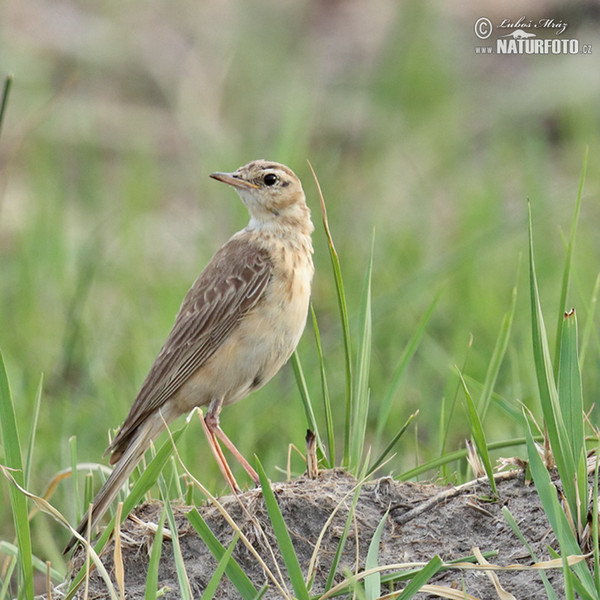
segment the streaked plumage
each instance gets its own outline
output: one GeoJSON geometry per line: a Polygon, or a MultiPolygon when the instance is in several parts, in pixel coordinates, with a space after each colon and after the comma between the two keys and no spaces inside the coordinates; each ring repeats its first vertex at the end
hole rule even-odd
{"type": "MultiPolygon", "coordinates": [[[[151,368],[129,413],[106,453],[111,454],[110,463],[116,465],[111,475],[94,499],[93,525],[100,519],[149,446],[168,422],[198,406],[207,406],[206,423],[219,436],[219,413],[222,406],[236,402],[267,383],[290,357],[299,340],[305,325],[313,273],[311,234],[313,227],[300,181],[287,166],[258,159],[232,173],[213,173],[211,177],[234,186],[250,213],[250,221],[247,227],[233,236],[214,256],[187,293],[168,338],[151,368]]],[[[77,528],[80,533],[85,532],[90,515],[86,515],[77,528]]],[[[77,541],[72,537],[67,552],[77,541]]]]}

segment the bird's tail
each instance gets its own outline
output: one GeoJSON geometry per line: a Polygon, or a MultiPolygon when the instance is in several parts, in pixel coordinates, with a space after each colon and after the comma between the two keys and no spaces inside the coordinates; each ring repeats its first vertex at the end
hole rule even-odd
{"type": "MultiPolygon", "coordinates": [[[[104,514],[150,445],[151,441],[157,436],[161,428],[151,419],[140,427],[139,432],[129,445],[115,466],[111,474],[97,494],[94,499],[92,509],[87,511],[76,529],[80,535],[84,535],[88,528],[88,524],[91,520],[91,529],[95,526],[104,514]]],[[[64,552],[66,554],[79,543],[78,537],[73,536],[68,543],[64,552]]]]}

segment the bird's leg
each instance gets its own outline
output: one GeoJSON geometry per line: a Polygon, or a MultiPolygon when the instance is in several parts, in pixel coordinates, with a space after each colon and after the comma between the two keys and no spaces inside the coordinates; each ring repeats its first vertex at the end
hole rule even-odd
{"type": "Polygon", "coordinates": [[[214,424],[215,412],[211,409],[216,408],[217,428],[218,426],[218,411],[220,411],[221,404],[219,401],[214,408],[211,401],[206,419],[200,410],[199,414],[202,427],[212,452],[219,468],[222,474],[234,493],[235,494],[239,493],[240,489],[222,451],[214,432],[214,424]]]}
{"type": "Polygon", "coordinates": [[[233,443],[218,425],[214,432],[216,435],[225,445],[246,471],[256,485],[259,486],[260,482],[259,476],[253,468],[237,449],[233,443]]]}
{"type": "Polygon", "coordinates": [[[222,400],[213,400],[210,404],[205,419],[206,425],[211,433],[216,445],[219,446],[215,436],[219,438],[246,471],[256,485],[260,485],[259,477],[257,473],[239,451],[220,427],[219,415],[222,405],[222,400]]]}

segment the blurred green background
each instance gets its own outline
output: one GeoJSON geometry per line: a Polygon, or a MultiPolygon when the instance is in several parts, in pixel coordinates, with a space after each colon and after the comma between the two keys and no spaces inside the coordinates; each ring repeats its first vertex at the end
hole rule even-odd
{"type": "MultiPolygon", "coordinates": [[[[320,324],[339,441],[342,437],[344,390],[343,353],[334,286],[309,158],[321,182],[347,290],[351,322],[355,332],[361,289],[375,229],[370,441],[379,451],[417,407],[421,413],[385,471],[399,473],[440,452],[440,430],[449,429],[448,451],[462,447],[468,427],[454,364],[462,365],[476,397],[515,284],[519,293],[512,337],[495,391],[508,403],[525,402],[539,415],[531,350],[527,270],[527,198],[531,199],[538,273],[551,344],[557,315],[564,251],[586,145],[590,153],[569,304],[576,307],[581,325],[589,314],[600,254],[600,15],[596,4],[539,2],[517,10],[504,3],[310,1],[57,2],[5,0],[0,7],[0,75],[14,73],[14,84],[0,140],[0,347],[5,357],[23,440],[27,439],[36,391],[42,372],[45,378],[31,488],[39,494],[56,472],[70,466],[68,439],[76,434],[80,461],[100,461],[110,428],[119,427],[168,332],[184,293],[217,248],[247,221],[247,214],[234,192],[207,178],[214,170],[232,170],[258,157],[290,164],[303,181],[316,226],[313,304],[320,324]],[[490,56],[475,54],[474,20],[483,15],[495,22],[523,15],[532,18],[552,17],[569,23],[565,36],[593,46],[592,55],[490,56]],[[407,341],[437,292],[442,293],[426,333],[401,384],[381,441],[373,438],[379,406],[407,341]],[[458,398],[449,424],[440,424],[440,403],[458,398]]],[[[306,423],[291,367],[287,367],[264,389],[223,412],[222,425],[245,456],[258,455],[273,479],[286,462],[290,442],[303,449],[306,423]]],[[[193,424],[181,444],[182,457],[197,477],[218,492],[225,488],[198,426],[193,424]]],[[[298,348],[310,390],[320,411],[320,378],[311,323],[298,348]]],[[[590,407],[598,393],[600,346],[596,318],[584,365],[584,392],[590,407]]],[[[523,434],[519,425],[504,409],[493,404],[485,426],[490,442],[523,434]]],[[[54,557],[66,534],[48,535],[55,526],[48,518],[34,519],[38,554],[54,557]]],[[[0,540],[12,537],[6,485],[0,485],[0,540]]],[[[52,502],[74,520],[71,489],[65,482],[52,502]]]]}

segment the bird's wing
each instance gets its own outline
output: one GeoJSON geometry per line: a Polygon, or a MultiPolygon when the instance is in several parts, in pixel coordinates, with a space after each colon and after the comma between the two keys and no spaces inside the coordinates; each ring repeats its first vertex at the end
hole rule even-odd
{"type": "Polygon", "coordinates": [[[235,328],[240,319],[259,302],[271,277],[272,263],[268,252],[250,241],[235,236],[219,250],[194,283],[184,299],[168,338],[152,366],[126,419],[106,452],[114,452],[113,459],[117,460],[137,428],[149,414],[159,409],[218,348],[235,328]]]}

